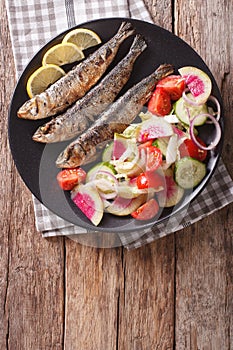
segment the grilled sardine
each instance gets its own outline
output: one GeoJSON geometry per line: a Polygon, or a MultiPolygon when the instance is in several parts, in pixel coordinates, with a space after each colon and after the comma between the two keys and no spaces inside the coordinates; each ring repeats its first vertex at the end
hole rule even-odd
{"type": "Polygon", "coordinates": [[[40,119],[52,116],[65,110],[76,101],[85,95],[88,90],[99,80],[111,63],[116,55],[121,43],[127,38],[135,32],[132,26],[129,22],[123,22],[115,36],[112,38],[98,49],[86,59],[71,70],[63,77],[53,84],[44,92],[36,96],[24,103],[22,107],[18,111],[18,117],[26,119],[40,119]]]}
{"type": "Polygon", "coordinates": [[[33,136],[33,140],[40,142],[49,143],[68,140],[78,135],[86,130],[95,119],[99,115],[112,103],[120,91],[130,78],[134,63],[139,55],[144,51],[147,46],[143,38],[139,35],[137,35],[134,40],[129,52],[110,72],[102,81],[87,93],[84,97],[80,99],[64,113],[54,118],[50,121],[37,129],[37,130],[33,136]]]}
{"type": "Polygon", "coordinates": [[[61,168],[72,168],[86,163],[86,160],[95,154],[99,145],[104,142],[113,139],[115,132],[122,133],[125,129],[135,118],[141,110],[143,106],[149,99],[156,84],[164,77],[173,73],[173,66],[166,64],[160,66],[157,70],[134,86],[130,89],[106,110],[102,114],[98,120],[85,132],[69,145],[66,148],[57,158],[56,165],[61,168]]]}

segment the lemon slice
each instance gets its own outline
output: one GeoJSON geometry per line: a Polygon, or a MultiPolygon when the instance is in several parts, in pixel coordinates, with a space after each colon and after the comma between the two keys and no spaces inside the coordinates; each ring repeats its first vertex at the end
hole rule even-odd
{"type": "Polygon", "coordinates": [[[91,30],[84,28],[79,28],[71,31],[66,34],[62,42],[65,43],[69,42],[74,44],[78,46],[81,50],[83,50],[101,43],[101,39],[100,38],[96,33],[91,30]]]}
{"type": "Polygon", "coordinates": [[[47,51],[43,57],[42,61],[42,65],[53,64],[60,66],[66,64],[78,61],[84,58],[84,55],[81,49],[76,46],[75,44],[71,43],[61,43],[52,47],[47,51]]]}
{"type": "Polygon", "coordinates": [[[34,71],[27,81],[26,89],[29,96],[31,98],[40,93],[44,91],[52,84],[63,76],[65,75],[65,71],[58,66],[50,64],[49,65],[43,66],[34,71]]]}

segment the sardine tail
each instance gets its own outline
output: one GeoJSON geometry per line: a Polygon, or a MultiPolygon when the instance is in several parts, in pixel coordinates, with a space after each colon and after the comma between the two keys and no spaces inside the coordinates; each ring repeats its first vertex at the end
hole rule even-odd
{"type": "Polygon", "coordinates": [[[134,34],[135,32],[135,30],[130,22],[122,22],[121,26],[120,26],[116,35],[117,40],[119,40],[121,42],[125,40],[128,37],[134,34]]]}
{"type": "Polygon", "coordinates": [[[158,79],[164,78],[165,77],[173,73],[174,72],[174,68],[173,65],[169,64],[164,63],[166,64],[161,64],[156,70],[154,73],[156,76],[157,74],[158,79]]]}
{"type": "Polygon", "coordinates": [[[130,52],[136,52],[140,53],[144,51],[147,48],[147,44],[145,40],[142,35],[138,34],[137,34],[134,39],[134,40],[130,49],[130,52]]]}

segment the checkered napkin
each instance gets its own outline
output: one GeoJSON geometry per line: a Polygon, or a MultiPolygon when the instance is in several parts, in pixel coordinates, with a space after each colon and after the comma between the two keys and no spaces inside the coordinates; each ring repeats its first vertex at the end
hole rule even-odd
{"type": "MultiPolygon", "coordinates": [[[[49,40],[61,32],[77,24],[94,19],[106,17],[130,17],[152,22],[151,18],[142,0],[41,0],[6,0],[11,37],[17,73],[18,77],[29,61],[40,48],[49,40]]],[[[118,242],[128,249],[134,249],[192,224],[197,221],[221,208],[233,201],[233,183],[221,159],[214,175],[206,188],[190,206],[167,220],[147,230],[136,232],[118,235],[118,242]]],[[[82,228],[73,225],[52,213],[40,203],[37,199],[33,197],[37,230],[42,232],[43,237],[59,236],[63,235],[71,237],[80,237],[84,235],[95,235],[95,232],[89,232],[82,228]]]]}

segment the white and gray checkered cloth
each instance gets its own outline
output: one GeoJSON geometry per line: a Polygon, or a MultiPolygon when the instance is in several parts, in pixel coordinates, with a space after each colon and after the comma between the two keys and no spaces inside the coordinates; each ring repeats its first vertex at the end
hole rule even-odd
{"type": "MultiPolygon", "coordinates": [[[[12,43],[17,75],[19,76],[29,61],[40,48],[48,41],[61,32],[71,27],[86,21],[107,17],[130,17],[147,21],[152,22],[151,18],[142,0],[26,0],[7,0],[6,2],[12,43]]],[[[221,208],[233,201],[233,183],[221,159],[213,176],[207,186],[188,208],[173,216],[168,220],[156,225],[151,230],[122,234],[119,235],[119,242],[128,249],[134,249],[151,242],[160,237],[164,236],[188,226],[221,208]]],[[[37,230],[42,232],[43,237],[59,236],[63,235],[67,236],[71,236],[83,234],[92,234],[84,229],[73,225],[52,213],[40,203],[37,199],[33,197],[37,230]]]]}

